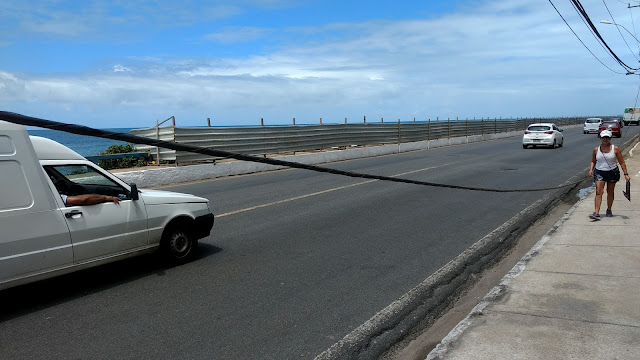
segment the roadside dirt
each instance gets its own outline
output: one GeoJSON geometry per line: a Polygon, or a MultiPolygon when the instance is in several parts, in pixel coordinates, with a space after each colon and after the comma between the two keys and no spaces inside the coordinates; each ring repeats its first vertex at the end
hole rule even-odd
{"type": "MultiPolygon", "coordinates": [[[[484,272],[474,286],[456,301],[454,305],[446,314],[442,316],[429,328],[403,347],[391,350],[380,358],[384,360],[424,360],[432,349],[462,320],[468,315],[471,311],[492,288],[497,285],[500,281],[513,267],[563,216],[579,199],[577,189],[560,200],[554,209],[528,228],[526,232],[518,241],[516,245],[504,259],[493,267],[484,272]]],[[[588,186],[586,181],[584,187],[588,186]]]]}

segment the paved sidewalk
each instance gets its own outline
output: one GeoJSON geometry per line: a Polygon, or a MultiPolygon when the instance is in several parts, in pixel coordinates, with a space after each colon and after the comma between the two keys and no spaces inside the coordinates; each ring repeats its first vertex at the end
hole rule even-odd
{"type": "Polygon", "coordinates": [[[600,221],[593,221],[587,217],[593,212],[595,192],[591,191],[585,198],[578,202],[508,275],[473,310],[429,355],[427,359],[640,359],[640,145],[632,152],[625,157],[631,180],[631,203],[622,195],[625,184],[624,179],[616,185],[612,219],[604,217],[606,206],[606,191],[603,199],[600,221]]]}

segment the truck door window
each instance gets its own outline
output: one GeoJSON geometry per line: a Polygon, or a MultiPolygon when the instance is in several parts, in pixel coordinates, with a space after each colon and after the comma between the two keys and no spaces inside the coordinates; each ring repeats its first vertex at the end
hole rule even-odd
{"type": "Polygon", "coordinates": [[[117,197],[123,200],[130,199],[128,191],[121,186],[91,167],[86,165],[48,165],[43,167],[51,179],[59,193],[71,196],[76,195],[93,194],[113,196],[117,197]]]}

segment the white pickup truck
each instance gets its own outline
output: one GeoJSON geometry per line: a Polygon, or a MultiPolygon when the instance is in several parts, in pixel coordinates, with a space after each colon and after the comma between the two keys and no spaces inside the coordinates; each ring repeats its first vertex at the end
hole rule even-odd
{"type": "Polygon", "coordinates": [[[186,194],[136,188],[135,184],[127,184],[109,172],[95,165],[74,151],[50,139],[29,136],[23,126],[0,121],[0,290],[14,286],[157,250],[171,262],[178,263],[190,260],[194,255],[198,240],[209,235],[215,220],[207,199],[186,194]],[[86,194],[97,194],[117,197],[121,201],[79,206],[66,205],[60,194],[70,196],[86,194]]]}

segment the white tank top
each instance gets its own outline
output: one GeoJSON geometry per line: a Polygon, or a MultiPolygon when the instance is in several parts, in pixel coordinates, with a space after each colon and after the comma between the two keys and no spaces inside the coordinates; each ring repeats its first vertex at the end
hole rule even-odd
{"type": "Polygon", "coordinates": [[[599,145],[598,150],[596,156],[596,162],[595,169],[603,171],[609,171],[617,168],[617,158],[615,154],[615,148],[613,143],[609,152],[605,153],[602,152],[599,145]]]}

